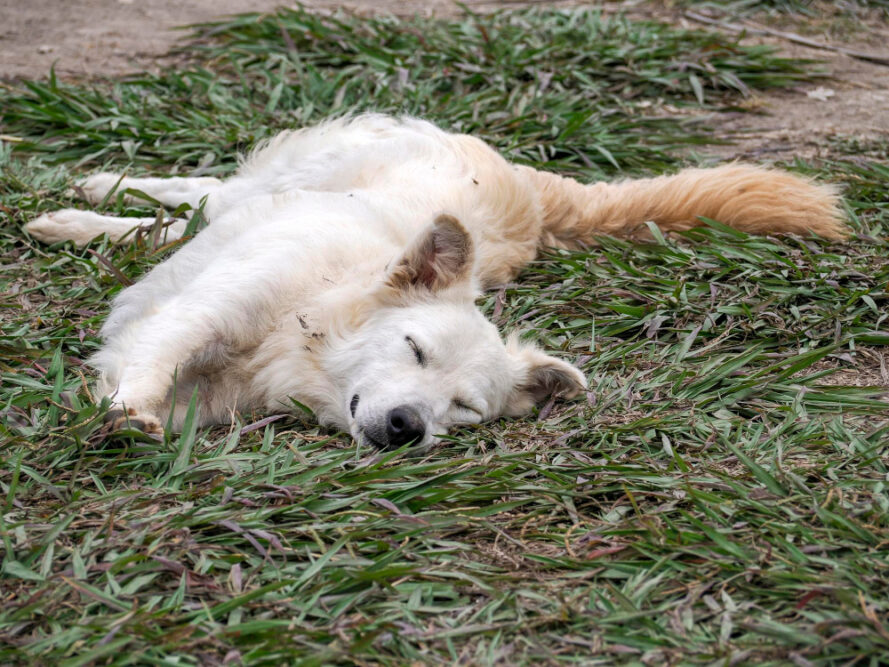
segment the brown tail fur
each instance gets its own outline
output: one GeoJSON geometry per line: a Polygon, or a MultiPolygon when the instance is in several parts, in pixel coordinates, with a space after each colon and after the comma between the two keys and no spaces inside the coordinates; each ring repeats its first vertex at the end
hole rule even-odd
{"type": "Polygon", "coordinates": [[[827,239],[841,239],[849,233],[840,210],[838,192],[834,186],[818,184],[787,172],[740,164],[732,164],[710,169],[686,169],[675,175],[613,183],[582,184],[555,174],[527,169],[539,191],[544,215],[542,246],[575,247],[580,243],[593,243],[599,235],[632,236],[649,220],[664,230],[684,230],[701,225],[699,216],[710,218],[742,231],[760,234],[775,233],[816,234],[827,239]]]}

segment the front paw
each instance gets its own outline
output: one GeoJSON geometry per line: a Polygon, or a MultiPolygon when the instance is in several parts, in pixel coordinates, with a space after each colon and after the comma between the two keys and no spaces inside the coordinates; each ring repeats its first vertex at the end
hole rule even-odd
{"type": "Polygon", "coordinates": [[[73,241],[79,245],[84,245],[97,236],[101,235],[102,231],[89,227],[90,213],[74,209],[64,209],[46,213],[27,223],[25,227],[28,234],[40,241],[50,244],[62,241],[73,241]]]}
{"type": "MultiPolygon", "coordinates": [[[[82,195],[90,204],[95,205],[101,204],[112,190],[119,191],[123,191],[125,187],[122,182],[122,176],[117,174],[103,172],[89,176],[77,183],[78,188],[74,191],[82,195]]],[[[125,197],[125,202],[131,198],[125,197]]]]}
{"type": "Polygon", "coordinates": [[[118,408],[109,411],[105,417],[105,421],[111,425],[112,432],[120,431],[126,429],[133,429],[138,430],[155,439],[162,439],[164,432],[163,426],[158,418],[152,415],[145,413],[140,413],[131,408],[125,410],[118,408]]]}

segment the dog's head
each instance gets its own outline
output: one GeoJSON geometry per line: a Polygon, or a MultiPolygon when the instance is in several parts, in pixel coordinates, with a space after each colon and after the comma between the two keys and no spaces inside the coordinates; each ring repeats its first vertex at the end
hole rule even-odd
{"type": "Polygon", "coordinates": [[[385,449],[410,444],[427,446],[454,425],[477,423],[503,415],[516,416],[529,412],[534,405],[552,394],[573,397],[587,385],[583,375],[575,368],[511,337],[505,344],[494,327],[475,306],[476,288],[471,277],[474,259],[471,236],[454,217],[442,216],[419,235],[374,291],[375,310],[357,331],[345,339],[332,360],[342,393],[342,420],[357,440],[385,449]]]}

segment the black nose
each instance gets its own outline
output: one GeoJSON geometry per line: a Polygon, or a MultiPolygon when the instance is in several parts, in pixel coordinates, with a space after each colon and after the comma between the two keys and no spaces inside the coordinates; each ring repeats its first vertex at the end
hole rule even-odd
{"type": "Polygon", "coordinates": [[[404,405],[395,408],[389,412],[387,420],[387,427],[386,431],[389,445],[393,447],[399,447],[408,443],[421,441],[425,434],[425,425],[418,412],[410,406],[404,405]]]}

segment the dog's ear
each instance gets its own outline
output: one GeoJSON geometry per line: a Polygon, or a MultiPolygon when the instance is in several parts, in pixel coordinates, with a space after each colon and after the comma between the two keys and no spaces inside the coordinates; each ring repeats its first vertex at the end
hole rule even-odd
{"type": "Polygon", "coordinates": [[[534,405],[540,404],[553,395],[562,398],[573,398],[586,389],[587,385],[586,378],[577,368],[561,360],[546,354],[532,345],[520,343],[516,336],[511,336],[507,344],[507,350],[513,362],[515,375],[517,379],[506,405],[506,415],[517,416],[528,413],[534,405]]]}
{"type": "Polygon", "coordinates": [[[468,282],[471,276],[473,260],[473,248],[471,236],[457,219],[449,215],[439,215],[434,222],[415,239],[387,276],[386,284],[388,288],[403,293],[415,290],[439,292],[461,282],[468,282]]]}

